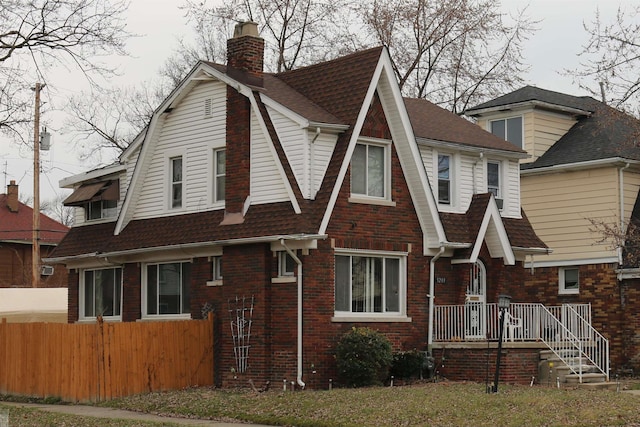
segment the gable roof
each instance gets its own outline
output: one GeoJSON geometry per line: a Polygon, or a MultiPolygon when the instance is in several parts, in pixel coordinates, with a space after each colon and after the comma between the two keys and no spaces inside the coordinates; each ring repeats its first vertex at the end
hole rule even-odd
{"type": "MultiPolygon", "coordinates": [[[[385,112],[394,145],[404,172],[424,234],[424,250],[455,244],[443,227],[416,142],[416,137],[496,150],[521,156],[523,152],[463,119],[424,100],[402,100],[386,48],[378,47],[307,67],[281,73],[264,75],[264,86],[254,87],[235,81],[227,75],[225,66],[204,62],[200,62],[157,110],[147,130],[138,140],[139,156],[118,221],[108,224],[87,224],[73,230],[52,256],[56,258],[90,256],[95,253],[149,250],[189,245],[211,245],[237,240],[272,238],[279,236],[322,236],[325,232],[334,205],[348,168],[351,155],[372,102],[379,99],[385,112]],[[290,202],[250,205],[241,224],[219,226],[224,216],[223,209],[133,221],[132,212],[140,190],[135,188],[143,177],[165,116],[199,81],[211,79],[221,81],[235,88],[251,102],[281,175],[288,186],[290,202]],[[308,126],[325,125],[340,132],[320,187],[313,201],[303,198],[266,107],[276,105],[307,121],[308,126]]],[[[490,227],[503,227],[499,213],[492,217],[490,227]]]]}
{"type": "MultiPolygon", "coordinates": [[[[31,244],[33,236],[33,209],[24,203],[18,202],[18,212],[11,212],[7,206],[7,194],[0,194],[0,241],[10,241],[31,244]]],[[[68,227],[50,218],[44,214],[40,213],[40,227],[39,240],[41,245],[54,245],[58,244],[69,230],[68,227]]]]}
{"type": "Polygon", "coordinates": [[[529,254],[549,252],[547,245],[538,238],[523,211],[522,218],[501,218],[496,204],[491,193],[475,194],[468,210],[465,214],[445,213],[440,214],[443,225],[449,238],[460,243],[467,243],[468,247],[457,250],[454,256],[455,262],[476,262],[482,245],[485,241],[492,257],[502,257],[506,265],[515,263],[515,252],[529,254]]]}

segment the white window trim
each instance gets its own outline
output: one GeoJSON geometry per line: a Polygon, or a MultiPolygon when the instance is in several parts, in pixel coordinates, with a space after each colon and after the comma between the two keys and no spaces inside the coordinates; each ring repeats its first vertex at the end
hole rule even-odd
{"type": "MultiPolygon", "coordinates": [[[[356,144],[379,146],[384,148],[384,171],[385,175],[384,188],[384,196],[381,197],[355,193],[350,192],[350,196],[348,200],[350,203],[373,204],[389,206],[394,206],[396,205],[392,198],[392,182],[391,151],[392,141],[383,139],[367,137],[359,137],[356,144]]],[[[353,173],[352,168],[350,173],[353,173]]]]}
{"type": "MultiPolygon", "coordinates": [[[[114,209],[114,214],[110,216],[101,216],[101,218],[89,219],[89,214],[90,206],[92,202],[88,202],[84,205],[82,207],[84,214],[84,221],[89,222],[93,224],[101,222],[110,222],[118,218],[118,201],[116,201],[116,206],[114,209]]],[[[101,214],[104,210],[101,203],[101,214]]],[[[106,202],[108,201],[102,200],[99,202],[106,202]]]]}
{"type": "MultiPolygon", "coordinates": [[[[407,303],[407,262],[408,252],[402,252],[353,249],[347,248],[335,248],[333,256],[335,261],[335,256],[353,256],[382,257],[399,258],[400,262],[400,271],[401,275],[400,279],[399,296],[399,313],[374,313],[370,312],[364,313],[355,313],[351,312],[335,311],[335,300],[334,303],[334,315],[331,319],[332,322],[410,322],[413,320],[406,315],[407,303]]],[[[335,290],[335,276],[334,278],[334,292],[335,290]]]]}
{"type": "Polygon", "coordinates": [[[456,154],[451,152],[434,150],[433,155],[433,173],[434,181],[433,190],[436,202],[442,211],[454,211],[458,205],[457,179],[458,175],[457,170],[457,165],[459,164],[459,160],[456,154]],[[445,156],[449,156],[450,160],[449,168],[450,200],[448,204],[439,202],[439,166],[438,162],[441,155],[445,156]]]}
{"type": "Polygon", "coordinates": [[[123,291],[124,269],[122,266],[111,266],[113,267],[95,268],[87,268],[79,270],[78,309],[78,321],[80,322],[91,323],[97,320],[97,316],[86,316],[85,311],[85,271],[92,271],[105,270],[119,268],[121,269],[120,286],[120,315],[114,316],[103,316],[104,321],[122,321],[123,300],[124,298],[123,291]]]}
{"type": "Polygon", "coordinates": [[[211,257],[212,267],[212,280],[206,282],[206,286],[222,286],[223,284],[222,268],[216,265],[217,260],[222,261],[222,255],[216,255],[211,257]]]}
{"type": "Polygon", "coordinates": [[[578,266],[567,266],[565,267],[560,267],[558,270],[558,295],[576,295],[580,293],[580,272],[578,266]],[[565,289],[565,270],[574,270],[578,270],[578,287],[575,289],[565,289]]]}
{"type": "Polygon", "coordinates": [[[141,272],[141,320],[155,320],[166,319],[170,320],[174,319],[178,320],[183,319],[191,319],[191,313],[179,314],[153,314],[151,315],[147,314],[147,274],[147,268],[149,265],[153,265],[177,263],[191,263],[191,260],[187,259],[172,260],[148,262],[141,264],[142,271],[141,272]]]}
{"type": "Polygon", "coordinates": [[[502,161],[498,160],[489,159],[488,161],[487,159],[485,184],[488,193],[489,191],[489,164],[496,164],[498,167],[498,186],[497,190],[498,194],[496,198],[504,200],[504,169],[502,161]]]}
{"type": "MultiPolygon", "coordinates": [[[[209,165],[208,170],[212,172],[213,178],[209,183],[211,187],[209,193],[209,203],[212,207],[217,208],[224,208],[225,204],[225,200],[216,201],[216,183],[217,179],[216,172],[216,152],[219,150],[226,150],[226,145],[212,144],[209,147],[209,165]]],[[[227,175],[225,172],[225,180],[227,175]]]]}
{"type": "Polygon", "coordinates": [[[164,205],[167,212],[180,212],[186,209],[187,172],[187,159],[185,150],[169,150],[164,154],[165,162],[165,171],[164,194],[165,201],[164,205]],[[182,157],[182,192],[181,207],[172,207],[172,160],[178,157],[182,157]]]}

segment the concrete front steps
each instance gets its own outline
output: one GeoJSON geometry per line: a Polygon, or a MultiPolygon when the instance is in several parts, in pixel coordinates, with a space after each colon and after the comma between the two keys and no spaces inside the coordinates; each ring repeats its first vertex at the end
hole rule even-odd
{"type": "Polygon", "coordinates": [[[571,365],[575,371],[579,371],[579,364],[582,364],[582,383],[580,383],[580,376],[572,371],[569,365],[557,356],[550,350],[540,350],[540,361],[538,367],[538,378],[540,384],[560,385],[567,386],[584,387],[601,389],[615,389],[617,384],[606,381],[606,375],[601,372],[586,360],[578,355],[567,351],[562,355],[571,365]]]}

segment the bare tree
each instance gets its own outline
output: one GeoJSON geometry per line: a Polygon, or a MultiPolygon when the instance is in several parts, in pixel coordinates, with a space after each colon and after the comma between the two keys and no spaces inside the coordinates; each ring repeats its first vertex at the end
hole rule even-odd
{"type": "Polygon", "coordinates": [[[629,110],[637,109],[640,103],[640,74],[638,70],[640,66],[640,6],[635,6],[628,9],[619,8],[613,22],[607,23],[602,21],[599,9],[591,23],[585,23],[584,27],[589,35],[589,40],[580,55],[585,58],[580,69],[566,72],[574,75],[581,87],[598,98],[606,98],[602,100],[617,108],[629,110]]]}
{"type": "Polygon", "coordinates": [[[116,156],[125,150],[139,132],[147,126],[155,109],[164,99],[164,92],[160,86],[152,83],[128,87],[117,87],[110,89],[101,89],[97,88],[91,93],[81,93],[70,98],[67,106],[70,116],[65,125],[65,131],[70,134],[81,159],[94,158],[108,152],[112,153],[116,156]]]}
{"type": "MultiPolygon", "coordinates": [[[[184,7],[190,20],[194,23],[196,28],[211,35],[206,38],[202,38],[200,42],[210,42],[215,39],[220,47],[224,47],[229,31],[235,21],[242,19],[254,21],[261,25],[261,36],[265,39],[267,48],[265,65],[277,73],[326,59],[328,52],[339,53],[341,45],[336,45],[336,33],[344,34],[349,10],[345,0],[225,0],[222,6],[203,6],[202,2],[187,0],[184,7]],[[227,32],[223,40],[220,36],[220,29],[227,32]]],[[[220,60],[224,58],[224,49],[210,52],[210,60],[220,60]]]]}
{"type": "Polygon", "coordinates": [[[62,205],[66,195],[58,195],[56,198],[43,201],[40,205],[41,211],[49,217],[67,226],[72,227],[74,220],[74,208],[62,205]]]}
{"type": "Polygon", "coordinates": [[[507,16],[500,11],[500,4],[491,0],[444,0],[436,2],[427,0],[374,0],[360,10],[368,32],[374,34],[377,43],[388,46],[399,82],[406,96],[425,98],[442,105],[457,113],[461,112],[470,104],[474,104],[516,88],[523,83],[521,76],[526,69],[521,55],[522,44],[535,30],[536,22],[529,20],[523,10],[508,23],[507,16]]]}
{"type": "Polygon", "coordinates": [[[54,66],[72,67],[81,70],[87,77],[110,74],[115,70],[99,61],[97,57],[113,54],[125,54],[124,44],[129,35],[125,29],[124,14],[129,4],[124,0],[3,0],[0,4],[0,130],[15,137],[20,135],[20,125],[31,121],[32,101],[29,89],[37,79],[45,83],[47,70],[54,66]]]}
{"type": "Polygon", "coordinates": [[[622,251],[622,260],[623,266],[630,267],[636,267],[640,265],[640,220],[636,218],[632,218],[628,222],[621,224],[619,222],[598,218],[587,218],[590,224],[589,231],[597,235],[596,244],[605,244],[610,249],[622,251]]]}

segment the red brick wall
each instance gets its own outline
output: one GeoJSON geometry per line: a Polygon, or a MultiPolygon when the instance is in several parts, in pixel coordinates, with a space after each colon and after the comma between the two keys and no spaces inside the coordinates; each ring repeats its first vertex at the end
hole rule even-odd
{"type": "Polygon", "coordinates": [[[264,40],[258,37],[250,36],[241,36],[227,40],[227,65],[230,67],[240,71],[244,71],[255,77],[262,77],[264,57],[264,40]]]}
{"type": "Polygon", "coordinates": [[[226,211],[230,213],[237,213],[242,211],[245,200],[249,194],[250,190],[250,104],[249,100],[228,85],[227,94],[226,145],[226,163],[228,172],[225,181],[225,201],[226,211]]]}
{"type": "MultiPolygon", "coordinates": [[[[497,349],[493,348],[463,349],[456,349],[439,348],[434,351],[437,375],[446,379],[456,381],[469,381],[484,382],[488,380],[490,384],[494,382],[497,357],[497,349]]],[[[537,369],[539,360],[539,349],[531,348],[510,348],[506,345],[502,350],[500,369],[499,382],[518,384],[530,384],[532,377],[538,377],[537,369]]]]}
{"type": "Polygon", "coordinates": [[[73,269],[69,270],[68,277],[68,323],[74,323],[78,320],[79,316],[79,270],[73,269]]]}
{"type": "Polygon", "coordinates": [[[141,292],[142,286],[141,282],[142,280],[141,271],[143,264],[139,263],[132,263],[123,265],[123,286],[122,321],[134,321],[141,318],[142,308],[141,292]]]}
{"type": "Polygon", "coordinates": [[[638,306],[629,303],[636,298],[634,289],[630,289],[629,300],[624,304],[625,295],[621,292],[625,289],[618,284],[616,272],[617,264],[592,264],[579,267],[580,292],[576,295],[558,295],[559,285],[558,267],[535,268],[534,275],[525,274],[525,291],[530,302],[539,302],[548,306],[560,305],[564,303],[590,303],[592,312],[592,325],[610,342],[611,370],[612,375],[619,370],[627,367],[631,360],[635,356],[629,347],[628,338],[634,332],[624,329],[628,327],[628,319],[633,319],[636,315],[638,306]]]}

